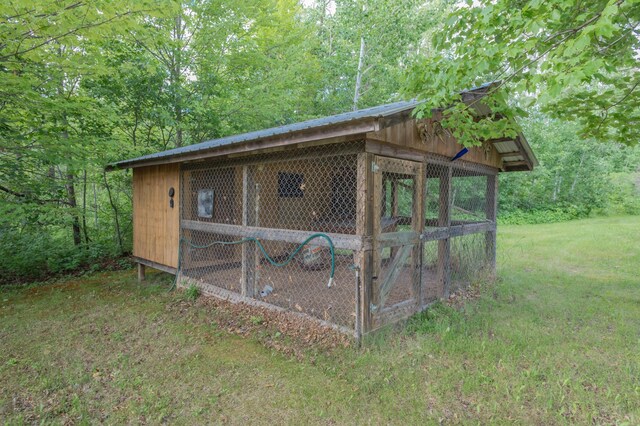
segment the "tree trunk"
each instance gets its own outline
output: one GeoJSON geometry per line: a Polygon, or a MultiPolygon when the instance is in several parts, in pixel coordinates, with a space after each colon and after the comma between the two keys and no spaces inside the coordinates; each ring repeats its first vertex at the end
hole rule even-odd
{"type": "Polygon", "coordinates": [[[569,195],[573,195],[576,185],[579,179],[581,169],[583,165],[586,154],[586,151],[584,151],[581,156],[578,168],[577,167],[576,172],[572,183],[570,188],[569,195]]]}
{"type": "Polygon", "coordinates": [[[77,201],[74,182],[75,178],[73,171],[68,170],[65,176],[66,181],[65,185],[67,193],[67,198],[68,204],[72,210],[72,222],[73,240],[75,246],[80,246],[82,243],[80,221],[78,216],[77,207],[77,201]]]}
{"type": "Polygon", "coordinates": [[[124,254],[124,250],[121,233],[119,222],[119,219],[117,207],[114,202],[112,196],[105,172],[103,172],[104,183],[107,190],[109,201],[112,208],[114,212],[114,216],[116,229],[116,236],[118,244],[120,250],[120,254],[124,254]]]}
{"type": "Polygon", "coordinates": [[[86,204],[87,182],[87,174],[86,169],[83,172],[83,198],[82,203],[83,201],[82,210],[82,226],[84,235],[85,243],[88,246],[90,240],[88,236],[87,222],[86,217],[86,204]]]}
{"type": "Polygon", "coordinates": [[[360,90],[362,77],[362,71],[364,59],[365,51],[365,44],[364,37],[361,37],[360,49],[355,88],[354,94],[353,105],[353,109],[354,111],[358,109],[358,103],[360,94],[360,90]]]}

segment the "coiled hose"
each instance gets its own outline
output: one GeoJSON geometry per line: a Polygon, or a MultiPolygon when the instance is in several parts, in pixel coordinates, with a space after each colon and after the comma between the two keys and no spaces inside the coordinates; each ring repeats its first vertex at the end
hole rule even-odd
{"type": "Polygon", "coordinates": [[[176,287],[180,269],[181,269],[181,248],[183,242],[196,249],[203,249],[211,247],[215,245],[232,245],[243,244],[249,242],[255,242],[264,256],[270,264],[276,267],[283,267],[289,264],[298,252],[310,241],[317,238],[324,238],[328,243],[331,256],[331,268],[330,277],[327,285],[328,289],[332,286],[335,272],[335,250],[333,242],[329,236],[323,233],[316,233],[311,235],[303,242],[289,255],[285,261],[281,262],[277,262],[269,256],[261,242],[257,238],[251,237],[244,238],[236,241],[216,241],[203,245],[197,245],[185,238],[180,238],[178,252],[178,265],[174,281],[168,291],[172,291],[176,287]]]}

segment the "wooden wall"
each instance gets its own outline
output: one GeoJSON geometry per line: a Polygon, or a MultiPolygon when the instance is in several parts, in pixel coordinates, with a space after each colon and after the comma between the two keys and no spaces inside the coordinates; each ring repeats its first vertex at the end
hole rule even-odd
{"type": "MultiPolygon", "coordinates": [[[[422,120],[418,122],[413,118],[376,132],[367,133],[367,140],[379,141],[384,142],[418,151],[441,155],[451,158],[457,154],[463,147],[436,123],[431,120],[422,120]]],[[[470,162],[477,163],[501,169],[502,163],[501,157],[493,145],[488,144],[481,147],[473,147],[460,159],[470,162]]]]}
{"type": "Polygon", "coordinates": [[[171,267],[177,268],[178,264],[180,195],[180,168],[179,164],[164,165],[133,168],[133,254],[137,257],[171,267]],[[169,190],[172,186],[175,190],[174,201],[174,208],[170,207],[169,190]]]}

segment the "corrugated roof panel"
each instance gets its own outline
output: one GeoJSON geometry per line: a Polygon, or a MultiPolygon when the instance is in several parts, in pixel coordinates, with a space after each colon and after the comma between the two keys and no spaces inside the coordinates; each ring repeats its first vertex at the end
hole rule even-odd
{"type": "Polygon", "coordinates": [[[496,142],[493,144],[496,149],[499,153],[504,153],[517,152],[518,148],[515,142],[516,141],[503,141],[499,142],[496,142]]]}
{"type": "Polygon", "coordinates": [[[370,118],[385,117],[401,112],[414,109],[420,102],[413,100],[398,102],[374,107],[296,123],[286,125],[262,130],[215,139],[196,144],[151,154],[128,160],[121,161],[110,165],[118,168],[119,165],[135,163],[143,161],[152,160],[202,151],[233,144],[258,140],[289,133],[301,131],[370,118]]]}

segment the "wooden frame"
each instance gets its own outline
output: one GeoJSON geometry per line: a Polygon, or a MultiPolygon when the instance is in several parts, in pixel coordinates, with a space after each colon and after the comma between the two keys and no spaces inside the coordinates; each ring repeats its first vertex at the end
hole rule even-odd
{"type": "MultiPolygon", "coordinates": [[[[424,242],[437,241],[438,252],[435,270],[441,291],[438,297],[447,298],[451,292],[451,238],[478,233],[485,233],[486,257],[490,268],[495,270],[496,254],[496,225],[499,161],[494,154],[479,162],[478,150],[452,164],[449,155],[456,148],[455,141],[441,144],[420,142],[416,137],[415,121],[405,113],[391,119],[354,122],[329,132],[320,129],[217,148],[204,152],[187,154],[170,160],[174,169],[181,162],[180,179],[197,170],[236,167],[235,194],[242,194],[241,218],[235,218],[232,224],[178,217],[179,230],[189,238],[194,231],[236,237],[300,244],[308,238],[312,230],[277,229],[264,213],[261,221],[259,197],[267,197],[266,183],[260,195],[259,178],[253,166],[280,162],[283,155],[296,160],[314,160],[319,156],[356,155],[356,207],[355,230],[352,222],[347,229],[331,228],[339,232],[327,233],[336,248],[353,251],[355,275],[355,326],[353,331],[357,337],[404,318],[423,309],[423,275],[424,242]],[[486,176],[484,221],[452,221],[452,180],[459,176],[486,176]],[[439,215],[425,219],[425,179],[439,178],[439,215]],[[390,211],[395,223],[383,232],[381,215],[384,172],[401,177],[391,177],[390,211]],[[402,268],[411,268],[411,299],[390,296],[402,268]],[[404,177],[413,179],[413,201],[410,213],[401,211],[400,192],[404,177]],[[382,276],[381,249],[392,251],[386,275],[382,276]],[[343,142],[353,143],[343,146],[337,155],[336,144],[343,142]],[[410,226],[410,230],[398,230],[399,225],[410,226]],[[205,159],[216,163],[204,163],[205,159]]],[[[241,257],[240,291],[236,294],[219,288],[203,287],[218,297],[253,303],[259,286],[261,254],[253,244],[244,244],[236,250],[235,263],[241,257]]],[[[139,278],[144,279],[145,265],[176,274],[176,268],[148,259],[138,258],[139,278]]],[[[179,207],[191,197],[181,180],[179,207]]],[[[144,171],[149,164],[167,163],[165,159],[135,165],[144,171]]],[[[162,191],[154,187],[153,195],[164,202],[162,191]]],[[[318,238],[313,245],[327,247],[328,242],[318,238]]],[[[140,210],[140,200],[134,195],[135,208],[140,210]]],[[[288,224],[279,223],[281,229],[288,224]]]]}

